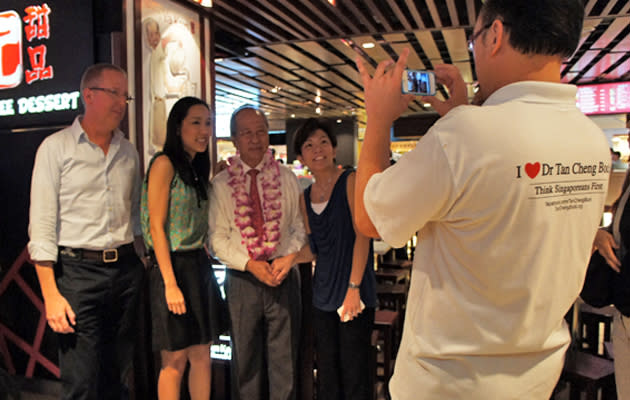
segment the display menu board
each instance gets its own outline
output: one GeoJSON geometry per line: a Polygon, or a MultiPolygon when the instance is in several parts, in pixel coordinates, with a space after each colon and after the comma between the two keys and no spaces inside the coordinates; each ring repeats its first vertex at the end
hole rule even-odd
{"type": "Polygon", "coordinates": [[[79,111],[80,103],[79,87],[81,76],[86,67],[94,62],[94,39],[92,19],[92,1],[60,0],[32,1],[16,0],[1,0],[0,5],[0,126],[9,129],[69,124],[79,111]]]}
{"type": "Polygon", "coordinates": [[[577,97],[577,106],[584,114],[609,114],[630,113],[630,82],[611,83],[578,86],[577,97]]]}

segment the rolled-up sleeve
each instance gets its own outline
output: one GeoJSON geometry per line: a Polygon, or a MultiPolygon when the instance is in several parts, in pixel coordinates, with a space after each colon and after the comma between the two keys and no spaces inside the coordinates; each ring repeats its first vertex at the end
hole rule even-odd
{"type": "Polygon", "coordinates": [[[373,175],[369,180],[364,193],[364,202],[367,214],[381,237],[384,241],[393,247],[398,248],[404,246],[411,236],[420,229],[428,222],[438,218],[446,213],[452,200],[453,182],[448,162],[437,135],[428,133],[418,143],[415,149],[407,153],[395,164],[380,173],[373,175]]]}
{"type": "Polygon", "coordinates": [[[29,221],[29,238],[28,249],[31,259],[38,261],[57,261],[59,194],[61,170],[61,164],[60,156],[62,152],[58,145],[58,141],[54,141],[49,137],[40,146],[36,155],[32,176],[29,221]]]}

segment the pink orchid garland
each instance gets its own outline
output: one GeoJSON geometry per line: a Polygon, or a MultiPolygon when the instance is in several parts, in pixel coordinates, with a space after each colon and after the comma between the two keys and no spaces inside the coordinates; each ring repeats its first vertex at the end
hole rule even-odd
{"type": "Polygon", "coordinates": [[[256,260],[265,260],[270,259],[279,244],[280,236],[280,220],[282,216],[281,205],[281,187],[279,163],[272,158],[271,152],[267,151],[263,158],[263,166],[258,175],[262,189],[262,207],[264,223],[263,228],[263,237],[257,237],[256,232],[252,225],[252,219],[253,209],[246,185],[246,179],[242,162],[238,156],[228,158],[228,170],[229,177],[228,183],[232,189],[232,197],[235,203],[234,220],[236,225],[240,230],[242,239],[241,243],[246,245],[250,257],[256,260]]]}

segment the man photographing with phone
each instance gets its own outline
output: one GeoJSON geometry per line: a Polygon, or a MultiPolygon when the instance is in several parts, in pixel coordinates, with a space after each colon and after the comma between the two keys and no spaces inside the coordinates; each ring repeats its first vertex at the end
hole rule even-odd
{"type": "Polygon", "coordinates": [[[403,335],[390,388],[393,399],[549,399],[562,370],[564,358],[571,337],[563,318],[579,294],[606,197],[610,156],[606,140],[600,129],[577,109],[575,102],[576,86],[561,84],[560,73],[563,60],[574,52],[580,37],[585,8],[580,0],[485,0],[469,41],[480,85],[482,107],[467,105],[467,88],[457,68],[449,64],[435,67],[436,80],[447,87],[451,96],[445,102],[433,97],[423,97],[442,116],[413,149],[392,166],[388,163],[390,128],[414,97],[401,92],[401,80],[409,51],[404,49],[397,62],[381,62],[371,78],[359,58],[356,62],[364,84],[368,124],[358,166],[355,200],[355,223],[366,236],[380,237],[394,247],[400,247],[419,230],[403,335]],[[575,166],[600,166],[594,176],[575,166]]]}

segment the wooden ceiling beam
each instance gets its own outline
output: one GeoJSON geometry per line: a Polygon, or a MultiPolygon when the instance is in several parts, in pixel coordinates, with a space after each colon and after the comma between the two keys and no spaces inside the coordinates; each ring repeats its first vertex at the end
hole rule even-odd
{"type": "Polygon", "coordinates": [[[359,10],[354,1],[348,1],[344,2],[344,6],[348,8],[360,21],[370,32],[377,31],[377,29],[361,10],[359,10]]]}
{"type": "Polygon", "coordinates": [[[415,0],[406,0],[406,4],[415,22],[419,29],[423,29],[426,27],[417,9],[417,6],[415,0]]]}
{"type": "Polygon", "coordinates": [[[469,23],[469,25],[474,26],[476,22],[477,17],[476,13],[475,0],[466,0],[466,5],[469,23]]]}
{"type": "Polygon", "coordinates": [[[414,29],[412,27],[398,5],[395,0],[387,0],[387,2],[402,25],[406,31],[410,31],[414,29]]]}
{"type": "MultiPolygon", "coordinates": [[[[327,14],[323,12],[315,5],[313,0],[308,1],[304,1],[300,2],[301,5],[306,7],[317,17],[322,21],[328,25],[337,35],[342,35],[345,33],[338,27],[339,23],[338,22],[332,21],[327,14]]],[[[319,0],[323,1],[327,4],[329,3],[325,0],[319,0]]]]}
{"type": "MultiPolygon", "coordinates": [[[[269,25],[245,14],[244,10],[250,8],[241,5],[239,11],[231,5],[233,1],[228,2],[226,1],[222,1],[220,7],[230,12],[235,16],[240,16],[241,21],[235,22],[246,28],[246,33],[250,31],[251,27],[255,27],[261,31],[266,33],[274,39],[278,41],[285,41],[288,39],[286,37],[279,34],[271,29],[269,25]]],[[[217,12],[217,17],[221,14],[217,12]]],[[[218,3],[216,7],[219,7],[218,3]]]]}
{"type": "Polygon", "coordinates": [[[303,12],[295,7],[292,0],[279,0],[281,5],[286,8],[301,19],[308,24],[310,29],[314,32],[318,32],[320,36],[326,37],[331,35],[330,33],[324,30],[319,24],[315,22],[308,16],[303,12]]]}
{"type": "Polygon", "coordinates": [[[302,24],[294,18],[288,15],[270,2],[271,1],[264,0],[259,0],[261,4],[262,4],[270,10],[277,14],[279,16],[283,18],[286,22],[291,24],[294,28],[299,30],[307,37],[312,36],[312,32],[308,29],[302,24]]]}
{"type": "Polygon", "coordinates": [[[378,7],[376,6],[372,0],[364,0],[365,3],[368,7],[373,16],[376,17],[387,32],[393,31],[393,29],[378,7]]]}
{"type": "Polygon", "coordinates": [[[436,6],[434,0],[425,0],[431,16],[433,20],[435,27],[440,28],[443,26],[436,6]]]}
{"type": "Polygon", "coordinates": [[[460,26],[458,12],[457,13],[457,8],[454,2],[454,0],[446,0],[447,7],[449,12],[452,25],[453,26],[460,26]]]}

